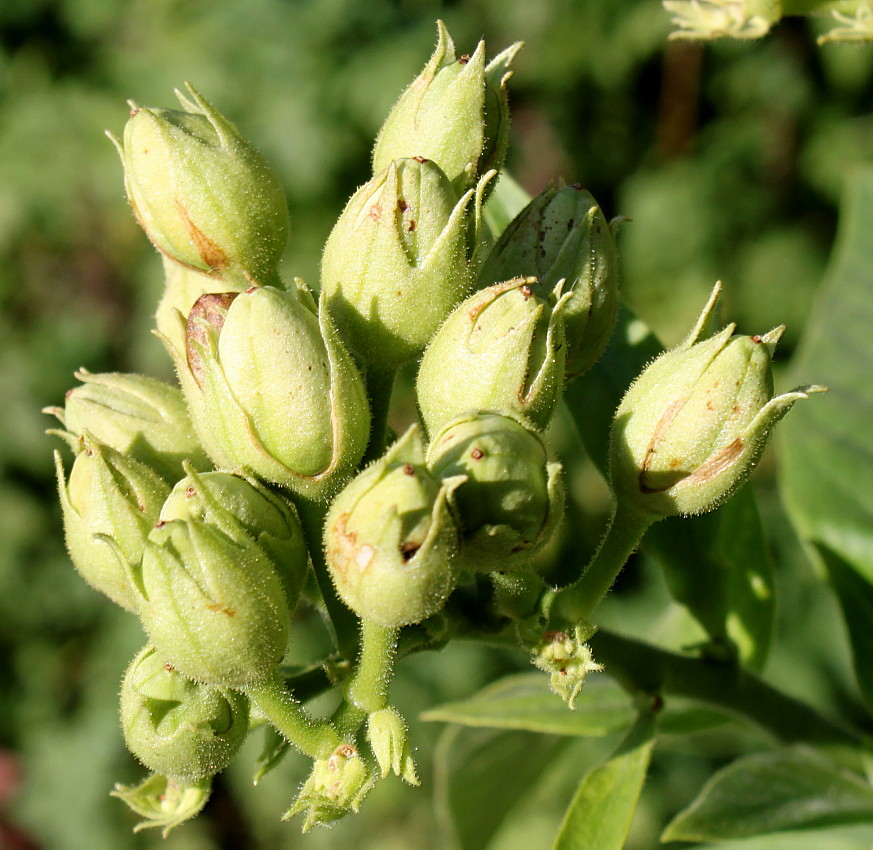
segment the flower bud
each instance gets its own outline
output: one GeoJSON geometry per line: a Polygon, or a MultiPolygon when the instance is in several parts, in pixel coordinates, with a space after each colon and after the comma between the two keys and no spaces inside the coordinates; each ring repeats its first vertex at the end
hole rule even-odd
{"type": "Polygon", "coordinates": [[[299,813],[306,812],[303,833],[308,832],[313,826],[330,824],[350,813],[358,811],[361,803],[374,783],[374,778],[366,763],[352,744],[342,744],[329,758],[316,760],[311,773],[304,784],[298,796],[283,818],[287,820],[299,813]]]}
{"type": "Polygon", "coordinates": [[[474,294],[452,312],[431,342],[422,359],[417,381],[417,394],[420,411],[428,432],[433,434],[457,415],[480,410],[504,412],[524,419],[541,431],[547,426],[560,397],[564,373],[564,334],[561,313],[567,296],[558,297],[554,308],[533,292],[533,278],[520,278],[490,287],[474,294]]]}
{"type": "Polygon", "coordinates": [[[448,504],[449,494],[460,484],[460,479],[435,480],[424,465],[424,452],[418,430],[414,425],[384,456],[358,474],[336,497],[327,516],[324,540],[328,566],[339,596],[358,616],[389,628],[416,623],[438,612],[455,586],[455,572],[452,561],[457,547],[457,529],[448,504]]]}
{"type": "Polygon", "coordinates": [[[211,791],[211,778],[206,778],[195,782],[177,781],[166,776],[157,774],[150,776],[138,786],[125,786],[117,783],[111,795],[123,800],[134,812],[144,818],[132,831],[137,832],[147,828],[162,828],[162,837],[166,838],[169,832],[176,827],[195,817],[205,806],[211,791]]]}
{"type": "Polygon", "coordinates": [[[191,520],[209,523],[234,539],[246,534],[268,554],[283,583],[290,612],[296,607],[308,565],[308,556],[300,523],[295,509],[290,503],[255,480],[224,472],[210,472],[198,474],[189,468],[187,477],[177,483],[162,507],[159,517],[160,521],[191,520]]]}
{"type": "Polygon", "coordinates": [[[361,375],[340,342],[322,301],[317,316],[299,296],[270,287],[255,287],[243,293],[207,294],[198,299],[187,318],[187,352],[167,346],[174,359],[193,420],[203,444],[217,466],[238,468],[312,498],[329,494],[360,460],[369,438],[369,409],[361,375]]]}
{"type": "Polygon", "coordinates": [[[411,750],[406,724],[397,711],[389,707],[370,714],[368,718],[367,736],[381,771],[382,779],[392,772],[397,776],[401,777],[410,785],[419,785],[411,750]]]}
{"type": "Polygon", "coordinates": [[[143,108],[132,104],[131,116],[125,128],[123,143],[113,138],[123,161],[128,196],[137,219],[156,248],[175,262],[218,278],[250,283],[272,283],[287,239],[288,222],[286,201],[280,182],[260,154],[240,134],[237,128],[188,85],[191,98],[176,92],[184,111],[143,108]]]}
{"type": "Polygon", "coordinates": [[[422,159],[402,159],[392,162],[351,198],[326,243],[321,266],[322,288],[328,298],[328,305],[347,346],[367,362],[399,364],[417,357],[450,311],[470,290],[470,272],[466,256],[467,238],[467,213],[473,189],[460,198],[436,163],[422,159]]]}
{"type": "Polygon", "coordinates": [[[191,781],[214,775],[227,766],[239,750],[248,731],[249,707],[247,698],[240,693],[196,683],[177,672],[148,644],[133,660],[123,679],[120,698],[121,723],[127,747],[146,767],[156,773],[191,781]]]}
{"type": "Polygon", "coordinates": [[[671,39],[712,39],[722,37],[731,37],[741,39],[762,38],[782,16],[782,0],[662,0],[664,8],[674,15],[672,23],[677,29],[669,35],[671,39]]]}
{"type": "Polygon", "coordinates": [[[197,467],[207,467],[208,461],[196,439],[181,390],[164,382],[141,375],[117,373],[93,374],[83,369],[74,374],[84,384],[68,391],[64,408],[45,408],[43,412],[52,413],[65,425],[65,430],[51,431],[68,441],[75,451],[82,448],[79,438],[87,431],[92,437],[119,452],[152,468],[168,481],[175,482],[182,474],[182,461],[186,459],[197,467]]]}
{"type": "Polygon", "coordinates": [[[88,583],[127,610],[137,611],[137,596],[130,582],[130,570],[140,562],[147,536],[169,491],[169,486],[151,469],[86,434],[80,438],[81,448],[66,481],[60,453],[54,455],[68,552],[79,573],[88,583]]]}
{"type": "Polygon", "coordinates": [[[421,73],[403,93],[383,125],[377,138],[373,155],[374,174],[382,171],[393,160],[409,157],[423,157],[436,162],[450,180],[460,189],[467,189],[489,170],[501,168],[507,145],[509,117],[505,86],[510,75],[508,69],[521,44],[512,45],[485,66],[485,44],[481,40],[472,56],[456,57],[454,45],[443,23],[438,21],[438,43],[431,58],[421,73]]]}
{"type": "Polygon", "coordinates": [[[572,632],[547,632],[538,645],[533,648],[532,663],[538,668],[550,674],[550,688],[565,701],[570,709],[574,709],[576,699],[588,675],[603,670],[603,666],[595,662],[587,641],[593,636],[595,629],[585,625],[577,625],[572,632]]]}
{"type": "Polygon", "coordinates": [[[745,481],[764,449],[770,429],[800,399],[822,387],[804,387],[774,398],[771,357],[784,328],[780,327],[763,336],[733,336],[734,324],[706,340],[697,341],[713,310],[720,290],[718,285],[692,333],[681,345],[655,359],[631,385],[616,413],[611,430],[610,477],[618,502],[652,520],[679,514],[699,514],[716,508],[745,481]]]}
{"type": "Polygon", "coordinates": [[[464,415],[450,422],[434,437],[427,454],[428,468],[437,479],[461,475],[467,479],[453,491],[452,503],[456,510],[461,533],[457,564],[459,569],[507,572],[527,568],[532,555],[549,540],[563,512],[563,490],[560,484],[560,464],[548,462],[545,445],[537,434],[507,417],[489,413],[464,415]]]}
{"type": "Polygon", "coordinates": [[[273,562],[264,548],[226,523],[213,524],[208,518],[159,521],[146,540],[138,586],[141,595],[138,612],[150,639],[162,658],[190,679],[226,688],[242,688],[265,680],[282,660],[287,644],[290,615],[285,589],[273,562]]]}
{"type": "Polygon", "coordinates": [[[584,373],[600,356],[614,327],[618,305],[618,262],[613,234],[601,210],[592,196],[580,186],[549,187],[529,203],[508,226],[491,250],[479,274],[479,284],[484,286],[521,276],[534,276],[548,290],[564,280],[562,291],[570,294],[562,312],[567,346],[565,374],[568,379],[584,373]]]}

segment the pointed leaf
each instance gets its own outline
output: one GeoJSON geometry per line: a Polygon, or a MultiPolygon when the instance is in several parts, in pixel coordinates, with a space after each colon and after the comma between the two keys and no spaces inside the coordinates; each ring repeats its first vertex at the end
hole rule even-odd
{"type": "MultiPolygon", "coordinates": [[[[782,427],[780,448],[782,452],[781,485],[790,516],[803,537],[821,545],[830,574],[841,601],[851,637],[857,665],[873,665],[867,646],[870,637],[855,626],[862,605],[869,604],[873,579],[873,445],[870,440],[873,383],[869,378],[873,369],[873,302],[870,298],[870,282],[873,275],[873,242],[870,238],[870,224],[873,219],[873,169],[864,168],[847,180],[834,256],[821,293],[808,324],[793,368],[795,375],[826,384],[831,392],[793,411],[782,427]]],[[[868,705],[873,701],[873,670],[857,671],[868,705]]]]}
{"type": "Polygon", "coordinates": [[[627,693],[614,682],[606,677],[597,677],[586,683],[576,701],[576,709],[571,711],[560,697],[550,691],[548,677],[540,673],[526,673],[508,677],[493,683],[469,699],[433,707],[421,715],[422,720],[451,722],[468,726],[524,730],[561,735],[598,737],[623,729],[632,722],[635,714],[627,693]]]}
{"type": "Polygon", "coordinates": [[[553,850],[622,850],[645,779],[653,744],[654,717],[651,713],[640,714],[638,721],[610,759],[587,774],[583,779],[567,811],[553,850]]]}
{"type": "Polygon", "coordinates": [[[831,825],[873,821],[873,790],[868,783],[810,748],[796,747],[772,752],[757,753],[737,760],[717,773],[704,787],[697,799],[670,823],[661,840],[711,841],[750,837],[763,834],[831,825]]]}

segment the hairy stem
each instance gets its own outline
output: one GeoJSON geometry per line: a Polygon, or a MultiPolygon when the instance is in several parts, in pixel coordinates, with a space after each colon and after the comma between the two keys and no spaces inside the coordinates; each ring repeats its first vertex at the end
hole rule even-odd
{"type": "Polygon", "coordinates": [[[251,700],[269,720],[284,738],[306,755],[316,759],[329,757],[343,742],[336,730],[330,723],[323,721],[316,721],[286,688],[281,676],[278,675],[264,683],[247,688],[245,692],[251,700]]]}
{"type": "Polygon", "coordinates": [[[396,651],[399,628],[389,628],[364,620],[362,624],[362,634],[360,654],[355,670],[345,686],[344,700],[334,714],[333,721],[342,733],[349,736],[354,734],[368,715],[387,706],[387,697],[396,651]]]}
{"type": "Polygon", "coordinates": [[[635,551],[651,522],[649,518],[624,508],[619,501],[608,529],[595,554],[577,581],[555,593],[552,598],[550,610],[551,618],[573,624],[588,621],[599,603],[608,592],[630,555],[635,551]]]}
{"type": "Polygon", "coordinates": [[[371,418],[371,433],[370,440],[362,462],[362,466],[377,459],[384,453],[386,442],[388,417],[393,390],[396,370],[393,366],[378,366],[370,364],[365,369],[365,380],[370,404],[371,418]]]}

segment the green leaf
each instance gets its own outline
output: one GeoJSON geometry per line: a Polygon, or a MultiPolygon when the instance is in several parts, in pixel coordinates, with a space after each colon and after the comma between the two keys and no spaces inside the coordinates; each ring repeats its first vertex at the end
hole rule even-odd
{"type": "Polygon", "coordinates": [[[609,760],[591,771],[583,779],[567,811],[553,850],[622,850],[645,779],[653,744],[654,716],[647,712],[640,715],[637,722],[609,760]]]}
{"type": "Polygon", "coordinates": [[[567,742],[561,737],[492,729],[468,729],[451,725],[440,738],[435,755],[435,803],[444,835],[441,845],[462,850],[483,850],[506,818],[530,792],[567,742]]]}
{"type": "Polygon", "coordinates": [[[869,712],[873,715],[873,628],[873,586],[868,579],[835,552],[823,544],[813,543],[814,547],[827,570],[832,585],[837,594],[844,615],[852,649],[854,671],[862,697],[869,712]]]}
{"type": "MultiPolygon", "coordinates": [[[[734,646],[740,660],[754,669],[761,669],[768,653],[774,617],[774,595],[772,567],[752,488],[746,487],[718,510],[699,517],[667,519],[654,525],[643,540],[642,548],[656,559],[664,572],[672,596],[692,613],[718,646],[734,646]]],[[[609,431],[613,414],[631,381],[664,349],[646,324],[622,306],[616,329],[602,358],[587,375],[568,385],[564,399],[573,415],[585,447],[602,473],[606,475],[609,431]]]]}
{"type": "Polygon", "coordinates": [[[541,673],[525,673],[507,677],[490,685],[469,699],[445,704],[430,709],[420,715],[423,720],[448,722],[475,727],[490,727],[521,730],[561,735],[598,737],[623,729],[631,723],[636,713],[626,692],[610,679],[602,676],[594,677],[586,683],[576,701],[576,709],[571,711],[560,697],[550,691],[547,676],[541,673]]]}
{"type": "Polygon", "coordinates": [[[810,748],[797,747],[771,752],[757,753],[737,760],[714,775],[694,802],[669,824],[662,835],[662,840],[711,841],[750,837],[770,833],[832,825],[873,821],[873,791],[868,783],[810,748]]]}
{"type": "Polygon", "coordinates": [[[873,369],[873,301],[870,297],[870,282],[873,275],[873,242],[870,238],[870,226],[873,219],[873,170],[865,168],[846,181],[837,245],[820,297],[810,317],[792,373],[805,382],[823,382],[831,392],[801,405],[787,417],[781,433],[782,467],[781,485],[789,513],[801,536],[827,550],[825,561],[841,601],[851,637],[859,681],[869,706],[873,701],[873,658],[868,650],[869,638],[856,622],[870,602],[873,579],[873,446],[870,441],[873,384],[869,378],[873,369]]]}

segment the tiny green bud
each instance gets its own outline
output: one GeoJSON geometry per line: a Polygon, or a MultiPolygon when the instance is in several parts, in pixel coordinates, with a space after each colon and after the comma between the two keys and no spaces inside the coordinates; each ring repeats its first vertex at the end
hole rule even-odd
{"type": "Polygon", "coordinates": [[[563,490],[560,484],[560,464],[548,462],[546,447],[539,435],[509,418],[498,414],[482,413],[465,415],[449,422],[434,438],[427,452],[427,466],[437,479],[461,475],[467,479],[454,490],[451,500],[458,517],[461,534],[457,564],[460,569],[506,572],[529,567],[531,556],[548,542],[563,512],[563,490]]]}
{"type": "Polygon", "coordinates": [[[169,485],[149,468],[86,434],[79,438],[81,446],[67,482],[59,452],[54,455],[68,551],[77,570],[88,583],[127,610],[137,611],[137,596],[130,582],[130,569],[139,564],[148,534],[169,491],[169,485]]]}
{"type": "Polygon", "coordinates": [[[662,0],[664,8],[673,14],[673,24],[677,29],[669,35],[671,39],[711,39],[723,37],[750,39],[763,37],[782,16],[782,0],[662,0]]]}
{"type": "Polygon", "coordinates": [[[261,155],[240,134],[237,128],[188,85],[189,97],[176,91],[184,111],[143,108],[132,104],[131,116],[125,128],[123,143],[113,138],[123,161],[128,197],[138,220],[157,249],[175,262],[218,278],[251,283],[272,283],[287,239],[288,222],[286,201],[281,185],[261,155]]]}
{"type": "Polygon", "coordinates": [[[352,196],[326,243],[321,266],[322,289],[327,295],[329,308],[348,347],[367,362],[399,364],[417,357],[453,307],[469,293],[471,277],[467,259],[467,213],[473,189],[460,198],[436,163],[421,158],[394,160],[352,196]]]}
{"type": "Polygon", "coordinates": [[[182,461],[186,459],[199,468],[207,467],[208,461],[195,436],[183,395],[179,389],[162,381],[141,375],[117,373],[93,374],[83,369],[74,374],[84,384],[67,392],[64,408],[45,408],[44,412],[53,413],[66,428],[52,432],[67,440],[76,452],[84,446],[79,439],[86,431],[96,440],[152,468],[168,481],[175,482],[182,474],[182,461]]]}
{"type": "Polygon", "coordinates": [[[570,294],[562,311],[567,347],[565,372],[568,379],[584,373],[600,356],[614,327],[618,305],[618,266],[615,242],[611,228],[593,197],[579,185],[548,188],[530,202],[507,227],[488,255],[479,274],[479,285],[486,286],[520,276],[534,276],[548,290],[564,280],[562,291],[570,294]]]}
{"type": "Polygon", "coordinates": [[[593,672],[603,671],[603,666],[595,662],[590,648],[587,643],[596,630],[590,626],[578,625],[571,632],[546,632],[539,644],[532,649],[532,663],[538,668],[550,674],[550,688],[565,701],[570,709],[574,709],[576,699],[588,675],[593,672]]]}
{"type": "Polygon", "coordinates": [[[195,781],[215,774],[227,766],[239,750],[248,731],[249,707],[247,697],[237,692],[196,683],[177,672],[148,644],[133,660],[122,681],[120,701],[121,723],[127,747],[150,771],[188,781],[195,781]]]}
{"type": "Polygon", "coordinates": [[[682,344],[654,360],[629,388],[614,417],[611,434],[610,477],[618,503],[652,521],[677,514],[699,514],[713,509],[735,492],[746,479],[764,450],[770,429],[800,399],[823,389],[817,386],[801,388],[774,398],[771,357],[784,328],[777,328],[763,336],[733,336],[733,324],[708,339],[697,341],[713,310],[720,290],[719,284],[691,334],[682,344]]]}
{"type": "Polygon", "coordinates": [[[313,769],[294,802],[282,818],[286,820],[301,812],[305,813],[303,832],[308,832],[313,826],[330,824],[348,814],[357,812],[364,798],[374,784],[375,778],[355,747],[350,744],[342,744],[328,759],[319,759],[314,762],[313,769]]]}
{"type": "Polygon", "coordinates": [[[370,714],[368,718],[367,736],[381,771],[382,779],[392,772],[406,781],[410,785],[420,785],[412,756],[407,727],[403,719],[395,709],[388,707],[370,714]]]}
{"type": "Polygon", "coordinates": [[[286,486],[308,497],[328,495],[358,463],[369,438],[369,409],[362,379],[349,354],[345,351],[322,301],[317,316],[300,296],[270,287],[255,287],[243,293],[204,294],[194,305],[187,320],[187,349],[184,353],[169,345],[191,413],[202,443],[218,467],[240,468],[270,482],[286,486]]]}
{"type": "Polygon", "coordinates": [[[295,509],[292,504],[254,479],[224,472],[210,472],[199,474],[189,469],[187,477],[178,482],[161,509],[159,520],[165,521],[189,519],[209,523],[234,539],[245,533],[269,555],[284,584],[289,608],[292,612],[296,606],[308,566],[308,556],[300,523],[295,509]]]}
{"type": "Polygon", "coordinates": [[[266,680],[283,658],[287,644],[290,613],[284,585],[268,553],[246,534],[225,522],[212,523],[208,515],[203,519],[188,518],[157,522],[146,541],[138,587],[140,594],[138,613],[153,645],[167,662],[192,680],[227,688],[242,688],[266,680]]]}
{"type": "Polygon", "coordinates": [[[392,160],[419,156],[436,162],[454,184],[462,189],[472,187],[489,169],[500,169],[507,147],[509,118],[505,87],[510,75],[507,69],[521,45],[517,44],[507,49],[486,66],[484,42],[480,42],[472,56],[456,57],[454,45],[442,21],[438,21],[438,43],[431,58],[421,73],[403,93],[386,120],[377,138],[373,155],[373,172],[381,172],[392,160]]]}
{"type": "Polygon", "coordinates": [[[561,312],[568,296],[559,297],[554,307],[534,293],[535,279],[520,278],[493,286],[476,293],[461,304],[450,314],[425,351],[417,378],[417,394],[420,411],[427,430],[432,434],[458,415],[479,410],[493,410],[522,418],[541,431],[548,425],[561,394],[564,374],[564,334],[561,312]]]}
{"type": "Polygon", "coordinates": [[[457,529],[448,504],[449,496],[461,479],[435,480],[424,465],[424,451],[418,430],[414,425],[384,456],[358,474],[336,497],[327,516],[324,540],[328,566],[339,596],[357,615],[389,628],[416,623],[438,612],[455,586],[455,570],[452,562],[457,546],[457,529]]]}
{"type": "Polygon", "coordinates": [[[147,828],[162,828],[162,835],[165,839],[172,829],[194,818],[205,806],[211,791],[211,778],[206,778],[190,783],[182,780],[178,781],[162,775],[156,774],[150,776],[138,786],[125,786],[117,783],[111,795],[123,800],[134,812],[144,818],[132,831],[137,832],[147,828]]]}

